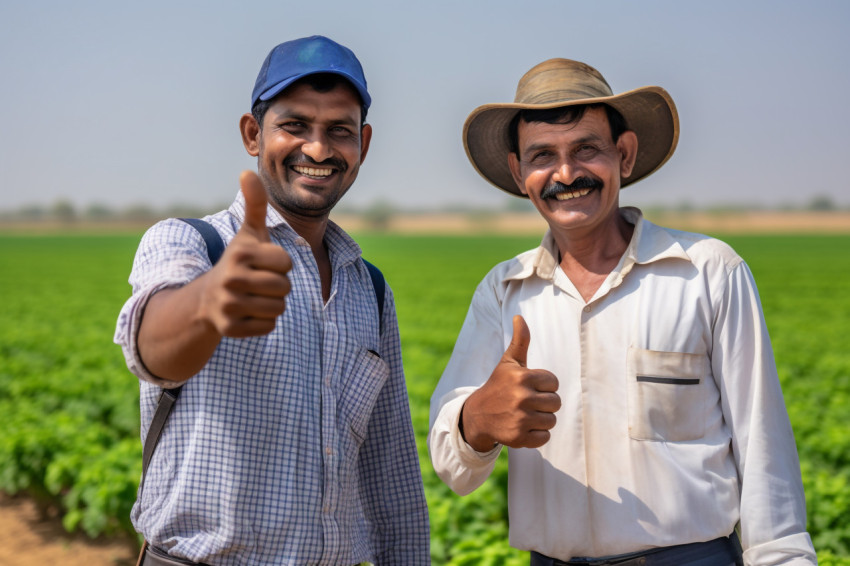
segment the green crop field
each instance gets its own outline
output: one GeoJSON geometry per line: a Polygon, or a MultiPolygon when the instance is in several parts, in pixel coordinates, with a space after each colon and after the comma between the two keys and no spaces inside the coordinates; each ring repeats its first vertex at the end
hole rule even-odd
{"type": "MultiPolygon", "coordinates": [[[[0,417],[0,492],[29,494],[43,506],[61,507],[66,528],[94,535],[132,529],[127,520],[141,469],[141,449],[138,437],[138,388],[135,378],[126,371],[119,348],[112,344],[115,318],[130,290],[126,281],[139,235],[6,235],[0,235],[0,417]]],[[[809,527],[822,565],[850,565],[850,350],[850,236],[779,236],[726,236],[755,272],[800,453],[809,514],[809,527]]],[[[493,476],[476,492],[461,499],[450,492],[432,472],[425,447],[430,396],[450,353],[475,286],[492,265],[538,243],[539,237],[455,237],[364,234],[358,238],[368,259],[379,265],[396,294],[410,398],[432,523],[433,564],[503,565],[528,564],[527,554],[508,547],[506,516],[506,458],[502,458],[493,476]]]]}

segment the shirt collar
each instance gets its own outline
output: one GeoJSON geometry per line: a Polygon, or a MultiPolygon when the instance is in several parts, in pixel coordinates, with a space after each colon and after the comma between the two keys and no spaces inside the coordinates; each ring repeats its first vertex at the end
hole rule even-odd
{"type": "Polygon", "coordinates": [[[625,260],[631,259],[632,263],[646,264],[665,259],[681,259],[691,262],[690,258],[680,244],[667,229],[658,226],[645,219],[639,209],[634,207],[624,207],[620,209],[622,215],[627,221],[635,226],[635,230],[629,245],[624,255],[625,260]]]}
{"type": "MultiPolygon", "coordinates": [[[[635,229],[630,242],[616,270],[623,276],[636,264],[646,264],[665,259],[680,259],[691,261],[686,252],[667,230],[644,219],[641,211],[634,207],[622,207],[620,213],[635,229]]],[[[560,254],[550,229],[544,236],[538,249],[517,256],[518,262],[504,277],[503,281],[525,279],[535,274],[542,279],[552,280],[559,261],[560,254]]]]}
{"type": "MultiPolygon", "coordinates": [[[[324,238],[334,267],[346,265],[357,260],[362,254],[361,248],[346,232],[333,221],[329,219],[324,238]]],[[[280,239],[296,242],[303,240],[288,223],[279,211],[272,206],[267,207],[266,225],[270,232],[280,239]]],[[[229,211],[240,227],[244,221],[245,215],[245,204],[244,197],[240,191],[229,208],[229,211]]]]}

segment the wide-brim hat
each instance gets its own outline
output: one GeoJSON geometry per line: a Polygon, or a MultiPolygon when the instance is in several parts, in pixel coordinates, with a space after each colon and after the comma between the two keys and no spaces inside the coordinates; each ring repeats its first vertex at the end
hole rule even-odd
{"type": "Polygon", "coordinates": [[[624,117],[628,129],[634,131],[638,140],[638,153],[631,175],[621,178],[621,189],[649,175],[661,167],[672,155],[678,142],[679,122],[676,107],[670,95],[661,87],[647,86],[614,95],[608,83],[596,69],[580,62],[561,58],[544,61],[532,68],[519,81],[513,103],[483,105],[474,110],[468,117],[463,127],[463,142],[468,157],[475,168],[484,178],[497,187],[514,195],[524,197],[513,178],[508,164],[509,144],[508,125],[518,112],[525,109],[540,110],[587,104],[606,104],[617,110],[624,117]]]}

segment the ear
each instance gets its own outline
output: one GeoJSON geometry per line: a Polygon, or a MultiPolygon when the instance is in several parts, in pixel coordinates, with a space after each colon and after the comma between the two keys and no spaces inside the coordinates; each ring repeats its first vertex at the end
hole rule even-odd
{"type": "Polygon", "coordinates": [[[512,176],[520,191],[523,195],[527,195],[521,175],[519,159],[517,153],[509,152],[508,156],[509,166],[512,176]]]}
{"type": "Polygon", "coordinates": [[[239,126],[244,146],[249,155],[256,157],[259,155],[260,143],[260,126],[252,114],[246,112],[240,119],[239,126]]]}
{"type": "Polygon", "coordinates": [[[638,140],[636,135],[632,130],[627,130],[621,134],[616,144],[616,146],[621,155],[620,172],[621,178],[628,177],[632,172],[636,161],[638,146],[638,140]]]}
{"type": "Polygon", "coordinates": [[[361,146],[360,163],[363,163],[367,154],[369,148],[372,135],[372,129],[371,125],[367,123],[362,126],[361,131],[361,146]]]}

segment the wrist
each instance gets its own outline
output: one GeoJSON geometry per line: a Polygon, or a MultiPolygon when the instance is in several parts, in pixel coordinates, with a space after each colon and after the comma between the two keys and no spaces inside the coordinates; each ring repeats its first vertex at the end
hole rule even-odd
{"type": "Polygon", "coordinates": [[[478,430],[474,423],[470,422],[474,419],[469,419],[465,423],[465,413],[466,403],[461,408],[460,415],[458,421],[458,428],[462,439],[474,450],[481,453],[491,451],[498,443],[494,438],[478,430]]]}

